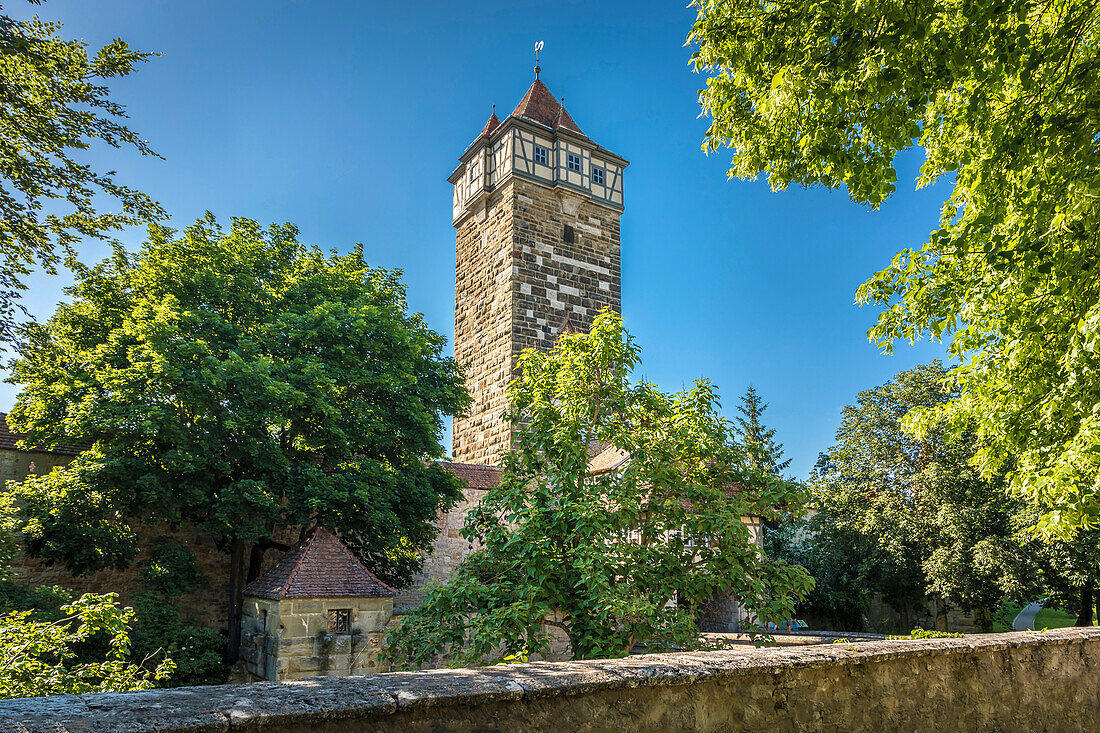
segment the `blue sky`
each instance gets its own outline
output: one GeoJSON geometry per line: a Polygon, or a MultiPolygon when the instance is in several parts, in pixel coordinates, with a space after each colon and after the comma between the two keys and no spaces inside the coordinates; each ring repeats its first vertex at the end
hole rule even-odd
{"type": "MultiPolygon", "coordinates": [[[[626,325],[643,347],[643,374],[668,390],[705,376],[720,386],[727,414],[751,381],[770,405],[764,420],[775,429],[797,476],[804,477],[834,436],[841,408],[862,391],[943,352],[935,343],[901,347],[893,357],[881,356],[864,335],[877,313],[854,305],[855,288],[901,247],[921,244],[936,223],[946,184],[916,192],[912,184],[922,157],[913,152],[900,161],[898,194],[878,212],[851,203],[844,191],[790,189],[774,194],[765,181],[727,181],[728,154],[705,156],[699,149],[707,121],[698,118],[696,94],[704,79],[690,71],[684,42],[695,14],[678,2],[260,2],[51,0],[40,6],[9,0],[3,10],[17,17],[39,16],[64,23],[62,35],[101,45],[118,35],[137,48],[163,54],[112,87],[138,130],[165,160],[106,150],[87,157],[160,201],[182,227],[209,209],[223,219],[239,216],[298,224],[303,242],[344,250],[361,241],[372,264],[404,270],[411,305],[437,330],[453,337],[454,243],[447,176],[496,103],[499,112],[509,113],[532,82],[533,41],[544,40],[542,78],[589,137],[629,159],[622,224],[623,308],[626,325]]],[[[36,278],[26,303],[40,316],[48,316],[61,296],[64,278],[36,278]]],[[[11,407],[16,387],[1,386],[0,409],[11,407]]],[[[142,233],[126,233],[125,242],[139,245],[142,233]]],[[[88,247],[88,261],[104,250],[88,247]]]]}

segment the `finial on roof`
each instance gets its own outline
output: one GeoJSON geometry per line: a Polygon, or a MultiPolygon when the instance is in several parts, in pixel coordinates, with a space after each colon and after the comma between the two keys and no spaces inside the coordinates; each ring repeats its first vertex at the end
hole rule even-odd
{"type": "Polygon", "coordinates": [[[539,64],[539,57],[540,53],[544,46],[544,42],[540,40],[535,43],[534,47],[536,58],[536,63],[534,69],[536,80],[539,80],[539,76],[541,71],[541,68],[539,64]]]}

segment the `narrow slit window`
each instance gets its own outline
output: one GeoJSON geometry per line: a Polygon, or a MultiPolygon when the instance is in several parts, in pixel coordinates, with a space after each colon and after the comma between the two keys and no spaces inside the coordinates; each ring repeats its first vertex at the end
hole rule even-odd
{"type": "Polygon", "coordinates": [[[565,225],[563,233],[563,243],[574,243],[575,237],[574,228],[570,225],[565,225]]]}

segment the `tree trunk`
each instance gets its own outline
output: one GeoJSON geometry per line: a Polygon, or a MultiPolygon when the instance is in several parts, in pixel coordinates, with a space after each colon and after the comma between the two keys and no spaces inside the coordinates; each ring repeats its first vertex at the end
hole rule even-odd
{"type": "Polygon", "coordinates": [[[241,640],[241,623],[243,603],[243,593],[245,574],[245,552],[246,544],[244,540],[234,539],[231,544],[230,555],[230,562],[228,632],[228,644],[226,654],[226,660],[230,665],[239,660],[241,640]]]}
{"type": "Polygon", "coordinates": [[[263,542],[257,542],[251,546],[245,582],[246,586],[251,583],[259,577],[262,566],[264,556],[268,545],[263,542]]]}
{"type": "Polygon", "coordinates": [[[935,598],[937,610],[936,617],[936,629],[944,632],[948,632],[948,606],[942,595],[936,594],[935,598]]]}
{"type": "Polygon", "coordinates": [[[1093,600],[1095,584],[1093,578],[1089,577],[1081,590],[1079,609],[1075,626],[1092,626],[1093,616],[1093,600]]]}

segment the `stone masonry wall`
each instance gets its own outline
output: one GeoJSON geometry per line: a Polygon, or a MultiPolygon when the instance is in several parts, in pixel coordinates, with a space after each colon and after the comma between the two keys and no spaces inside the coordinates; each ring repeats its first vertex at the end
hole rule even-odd
{"type": "Polygon", "coordinates": [[[467,512],[478,504],[486,493],[486,489],[468,488],[463,490],[463,498],[450,511],[438,513],[437,524],[438,532],[433,540],[430,554],[425,555],[422,569],[409,585],[399,591],[394,601],[394,613],[401,614],[422,604],[431,585],[449,579],[457,567],[467,555],[476,548],[460,535],[467,512]]]}
{"type": "Polygon", "coordinates": [[[454,418],[452,453],[456,462],[495,464],[497,455],[510,447],[510,430],[500,416],[506,404],[506,389],[512,373],[511,334],[512,295],[510,286],[513,275],[511,238],[513,207],[512,183],[507,183],[493,193],[456,227],[455,359],[465,369],[467,386],[473,402],[465,415],[454,418]]]}
{"type": "Polygon", "coordinates": [[[349,598],[272,600],[246,596],[243,611],[241,656],[250,675],[259,680],[284,680],[311,677],[357,675],[375,673],[389,668],[380,659],[386,627],[391,618],[393,602],[391,598],[349,598]],[[328,629],[328,612],[335,609],[350,610],[350,633],[330,633],[328,629]]]}
{"type": "Polygon", "coordinates": [[[560,333],[559,329],[568,316],[570,326],[577,332],[587,332],[599,311],[606,306],[621,313],[620,213],[565,190],[553,190],[518,178],[515,183],[515,211],[513,215],[517,274],[513,283],[514,313],[512,350],[517,353],[528,347],[546,351],[552,348],[560,333]],[[573,243],[565,242],[563,236],[566,225],[573,228],[573,243]]]}
{"type": "Polygon", "coordinates": [[[11,480],[20,481],[31,473],[40,474],[48,473],[52,468],[65,465],[71,461],[72,457],[64,454],[4,449],[0,449],[0,482],[5,482],[11,480]],[[33,471],[31,467],[33,463],[33,471]]]}
{"type": "MultiPolygon", "coordinates": [[[[138,557],[128,568],[121,570],[108,569],[82,576],[75,576],[68,572],[62,564],[48,565],[42,561],[21,555],[13,562],[14,580],[33,586],[59,585],[69,589],[77,596],[86,593],[118,593],[120,606],[133,606],[134,598],[143,591],[139,581],[142,562],[148,558],[158,537],[171,537],[180,541],[195,555],[202,579],[193,592],[180,598],[185,616],[206,627],[218,629],[226,627],[228,611],[228,587],[229,565],[227,553],[221,551],[207,535],[187,530],[171,530],[166,527],[138,526],[137,531],[138,557]]],[[[269,552],[264,565],[270,567],[281,553],[269,552]]]]}
{"type": "Polygon", "coordinates": [[[247,730],[258,733],[358,733],[366,731],[552,731],[593,730],[640,731],[1001,731],[1075,731],[1095,729],[1100,709],[1100,629],[1061,629],[1039,634],[1014,633],[945,639],[891,641],[639,656],[625,659],[517,665],[256,684],[0,701],[0,729],[16,733],[108,731],[179,733],[247,730]]]}
{"type": "Polygon", "coordinates": [[[588,330],[596,314],[605,306],[621,312],[620,213],[572,192],[553,189],[513,176],[457,225],[456,241],[456,298],[455,357],[464,368],[473,403],[466,416],[454,419],[452,454],[457,462],[496,464],[498,455],[511,447],[511,430],[500,417],[507,403],[507,387],[515,372],[515,355],[526,348],[551,349],[564,326],[581,333],[588,330]],[[565,226],[572,227],[573,242],[565,242],[565,226]]]}

